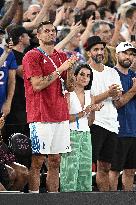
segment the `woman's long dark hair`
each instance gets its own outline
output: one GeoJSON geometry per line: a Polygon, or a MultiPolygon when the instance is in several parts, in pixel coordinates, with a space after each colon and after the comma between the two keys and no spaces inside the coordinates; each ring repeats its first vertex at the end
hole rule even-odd
{"type": "Polygon", "coordinates": [[[93,73],[91,67],[90,68],[89,64],[81,64],[78,66],[77,67],[74,73],[74,74],[76,77],[82,68],[86,68],[86,69],[90,70],[90,80],[87,86],[86,85],[84,89],[86,90],[90,90],[92,85],[93,77],[93,73]]]}

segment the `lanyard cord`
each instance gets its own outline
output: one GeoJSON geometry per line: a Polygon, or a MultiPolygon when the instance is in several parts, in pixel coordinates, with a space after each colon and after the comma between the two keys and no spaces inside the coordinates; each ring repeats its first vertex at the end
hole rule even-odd
{"type": "MultiPolygon", "coordinates": [[[[39,47],[36,48],[49,59],[53,65],[58,75],[59,78],[63,83],[64,81],[61,76],[58,70],[58,68],[54,61],[53,62],[52,58],[50,58],[48,54],[42,49],[39,47]]],[[[58,58],[62,66],[62,62],[59,56],[58,57],[58,58]]]]}

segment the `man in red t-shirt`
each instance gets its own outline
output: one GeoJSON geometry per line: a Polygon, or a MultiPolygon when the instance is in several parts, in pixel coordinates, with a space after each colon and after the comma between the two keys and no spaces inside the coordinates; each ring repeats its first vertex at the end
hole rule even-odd
{"type": "Polygon", "coordinates": [[[56,30],[54,26],[49,22],[44,22],[39,25],[37,32],[37,37],[39,41],[40,46],[28,52],[23,59],[24,77],[26,99],[27,119],[30,124],[30,133],[32,144],[32,153],[33,151],[32,162],[30,172],[29,188],[30,192],[39,192],[40,176],[39,176],[41,167],[45,159],[45,155],[48,154],[48,163],[47,184],[47,188],[49,192],[57,192],[59,185],[59,173],[60,157],[60,153],[70,152],[70,144],[69,121],[69,116],[68,107],[64,92],[63,81],[67,81],[67,91],[70,86],[71,81],[73,76],[72,73],[72,66],[77,59],[73,57],[67,60],[65,53],[61,53],[54,50],[54,44],[56,40],[56,30]]]}

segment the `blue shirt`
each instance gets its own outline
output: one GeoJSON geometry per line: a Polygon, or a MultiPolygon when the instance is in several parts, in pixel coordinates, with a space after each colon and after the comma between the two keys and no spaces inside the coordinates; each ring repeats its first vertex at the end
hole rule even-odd
{"type": "MultiPolygon", "coordinates": [[[[136,96],[134,96],[129,102],[122,107],[118,109],[118,119],[120,124],[119,133],[119,137],[136,137],[136,96]]],[[[136,75],[133,71],[129,69],[127,75],[122,73],[116,68],[115,68],[120,76],[120,78],[122,85],[123,89],[123,93],[126,93],[132,87],[133,83],[132,78],[136,77],[136,75]]]]}
{"type": "MultiPolygon", "coordinates": [[[[2,106],[5,101],[7,96],[7,92],[8,78],[8,74],[10,69],[17,69],[17,66],[15,57],[12,51],[11,51],[8,56],[4,63],[0,68],[0,112],[2,107],[2,106]]],[[[0,48],[0,56],[1,56],[4,50],[2,49],[4,48],[0,48]]]]}

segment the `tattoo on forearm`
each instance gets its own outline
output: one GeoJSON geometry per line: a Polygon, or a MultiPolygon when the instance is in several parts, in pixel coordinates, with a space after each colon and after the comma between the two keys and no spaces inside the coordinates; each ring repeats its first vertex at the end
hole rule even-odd
{"type": "Polygon", "coordinates": [[[50,81],[53,79],[53,74],[51,74],[47,76],[47,80],[50,81]]]}
{"type": "Polygon", "coordinates": [[[44,81],[45,80],[49,82],[52,80],[53,80],[54,77],[53,74],[49,74],[48,76],[44,76],[42,80],[44,81]]]}

